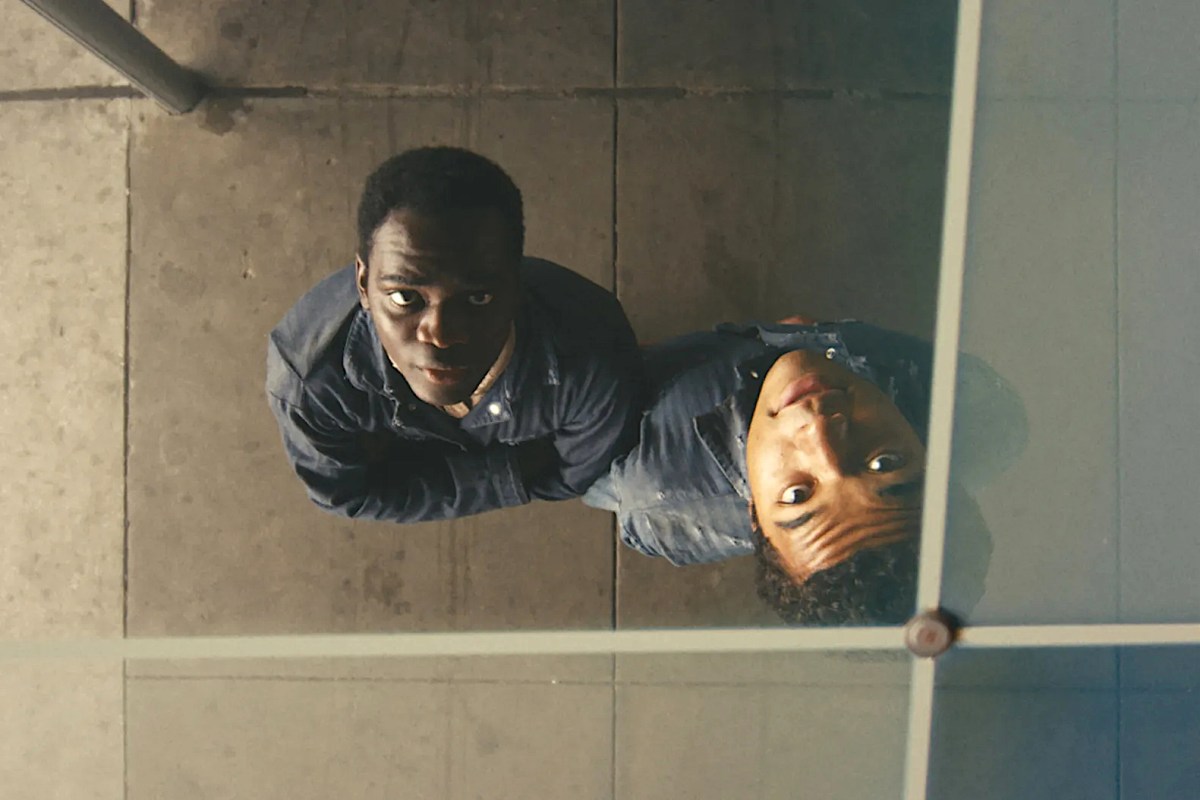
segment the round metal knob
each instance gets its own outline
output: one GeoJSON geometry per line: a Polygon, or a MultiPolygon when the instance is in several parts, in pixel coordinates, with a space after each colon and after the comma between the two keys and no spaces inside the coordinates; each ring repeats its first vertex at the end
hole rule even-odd
{"type": "Polygon", "coordinates": [[[930,610],[914,616],[906,625],[905,636],[905,644],[913,654],[919,657],[933,658],[947,651],[954,642],[957,626],[952,617],[939,610],[930,610]]]}

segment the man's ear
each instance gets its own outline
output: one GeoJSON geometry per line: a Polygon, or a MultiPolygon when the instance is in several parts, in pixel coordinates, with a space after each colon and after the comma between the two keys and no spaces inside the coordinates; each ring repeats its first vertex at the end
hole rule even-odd
{"type": "Polygon", "coordinates": [[[368,276],[368,268],[361,256],[356,254],[355,261],[355,275],[356,285],[360,298],[360,304],[364,310],[369,310],[369,304],[367,288],[368,276]]]}

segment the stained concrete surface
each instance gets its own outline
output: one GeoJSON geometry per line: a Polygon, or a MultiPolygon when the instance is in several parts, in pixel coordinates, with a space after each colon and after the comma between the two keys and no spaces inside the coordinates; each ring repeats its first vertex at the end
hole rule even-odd
{"type": "MultiPolygon", "coordinates": [[[[328,1],[195,4],[136,2],[136,23],[170,54],[228,88],[189,116],[169,117],[148,100],[93,101],[71,97],[0,105],[3,155],[5,233],[19,231],[9,263],[87,276],[62,295],[84,306],[58,313],[40,288],[5,271],[21,303],[8,344],[35,344],[46,369],[15,371],[5,437],[35,443],[5,465],[22,475],[35,460],[50,482],[27,481],[5,503],[6,580],[5,635],[188,635],[415,630],[776,624],[753,596],[749,559],[687,571],[616,549],[611,516],[569,501],[407,529],[341,521],[312,509],[287,467],[262,392],[263,337],[299,293],[352,256],[354,208],[362,178],[376,162],[412,143],[462,143],[499,159],[525,191],[530,252],[557,260],[618,292],[645,341],[734,318],[804,313],[857,316],[921,333],[932,329],[952,17],[949,3],[912,17],[862,2],[842,21],[828,2],[777,19],[756,5],[722,50],[732,3],[674,10],[670,41],[663,41],[653,5],[510,2],[482,13],[459,1],[345,6],[328,1]],[[747,44],[762,27],[781,29],[765,62],[747,44]],[[55,312],[72,346],[47,350],[55,312]],[[37,243],[68,221],[61,243],[37,243]]],[[[127,797],[297,796],[395,789],[413,796],[658,796],[682,774],[702,797],[725,785],[696,763],[717,746],[765,796],[788,796],[802,775],[791,740],[823,754],[810,740],[828,727],[828,752],[867,736],[888,751],[862,770],[826,776],[867,796],[897,781],[907,679],[905,662],[793,662],[743,656],[680,661],[605,657],[141,663],[43,690],[7,677],[3,691],[31,696],[3,741],[8,765],[37,750],[73,768],[53,787],[23,767],[7,773],[38,797],[58,786],[87,785],[111,797],[122,766],[127,797]],[[728,721],[727,730],[691,751],[661,724],[682,735],[706,718],[728,721]],[[49,694],[68,707],[76,690],[96,700],[96,713],[58,714],[49,694]]],[[[36,70],[4,53],[8,89],[107,91],[120,79],[75,55],[55,30],[30,25],[28,42],[44,42],[36,70]]]]}
{"type": "Polygon", "coordinates": [[[126,207],[125,173],[128,100],[100,101],[9,102],[0,107],[0,246],[6,265],[0,273],[0,295],[8,308],[0,318],[0,438],[4,443],[4,481],[0,482],[0,630],[7,636],[120,636],[123,613],[123,470],[126,207]]]}
{"type": "MultiPolygon", "coordinates": [[[[18,3],[9,3],[5,10],[0,28],[0,92],[14,92],[100,86],[111,87],[127,85],[126,81],[84,47],[63,34],[32,9],[18,3]]],[[[128,20],[130,14],[131,0],[106,0],[110,7],[128,20]]]]}

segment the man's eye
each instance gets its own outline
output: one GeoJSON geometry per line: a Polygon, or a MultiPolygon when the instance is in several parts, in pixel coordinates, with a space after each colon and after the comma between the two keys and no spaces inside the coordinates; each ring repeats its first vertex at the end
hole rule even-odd
{"type": "Polygon", "coordinates": [[[805,503],[812,495],[812,487],[808,484],[798,484],[786,488],[781,495],[780,502],[789,505],[805,503]]]}
{"type": "Polygon", "coordinates": [[[419,298],[418,292],[410,290],[397,290],[388,293],[388,297],[393,304],[400,307],[408,307],[416,303],[419,298]]]}
{"type": "Polygon", "coordinates": [[[896,471],[905,465],[905,459],[901,455],[894,453],[882,453],[870,459],[867,463],[867,469],[871,472],[881,474],[896,471]]]}
{"type": "Polygon", "coordinates": [[[492,294],[485,292],[475,292],[468,295],[467,299],[470,304],[476,306],[483,306],[489,304],[495,298],[492,294]]]}

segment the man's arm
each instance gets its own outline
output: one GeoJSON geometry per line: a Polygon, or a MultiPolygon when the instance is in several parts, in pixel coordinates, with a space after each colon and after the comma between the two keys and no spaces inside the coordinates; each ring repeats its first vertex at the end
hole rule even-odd
{"type": "Polygon", "coordinates": [[[313,502],[324,510],[350,518],[400,522],[417,522],[470,515],[494,509],[525,504],[530,500],[522,481],[515,448],[497,447],[478,453],[461,452],[441,443],[411,443],[396,439],[370,439],[327,410],[313,407],[302,408],[270,395],[270,404],[279,425],[288,457],[313,502]]]}
{"type": "Polygon", "coordinates": [[[553,446],[554,460],[528,483],[530,495],[538,499],[559,500],[581,495],[608,469],[613,460],[627,452],[636,444],[641,405],[640,369],[631,348],[627,356],[600,361],[578,383],[563,394],[563,424],[547,442],[553,446]]]}

